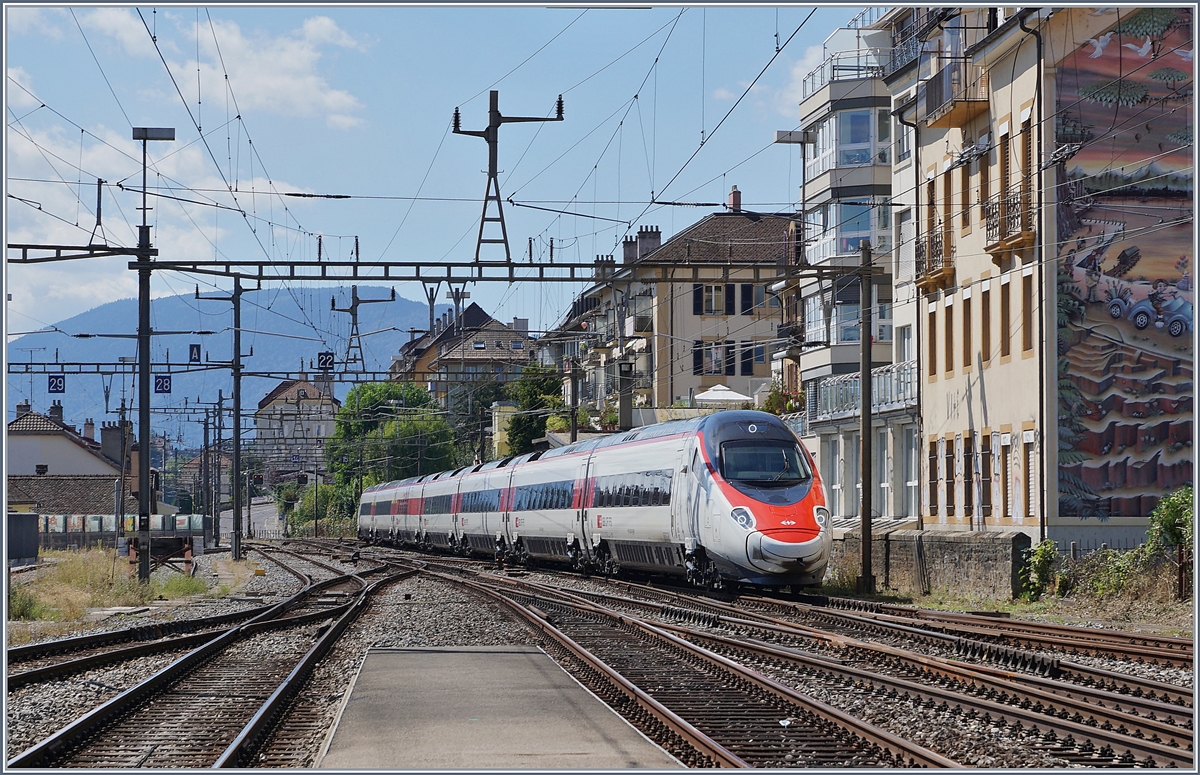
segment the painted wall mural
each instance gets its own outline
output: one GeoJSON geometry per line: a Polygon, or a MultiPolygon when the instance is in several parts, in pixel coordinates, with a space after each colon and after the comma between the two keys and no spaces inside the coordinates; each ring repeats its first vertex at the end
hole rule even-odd
{"type": "Polygon", "coordinates": [[[1192,480],[1194,271],[1193,174],[1193,46],[1191,9],[1121,9],[1114,25],[1058,63],[1055,155],[1057,180],[1059,516],[1086,520],[1148,516],[1161,496],[1192,480]]]}

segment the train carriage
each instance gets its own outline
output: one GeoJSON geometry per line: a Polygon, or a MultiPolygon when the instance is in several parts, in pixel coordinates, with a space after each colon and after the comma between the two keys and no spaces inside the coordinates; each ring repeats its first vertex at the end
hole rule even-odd
{"type": "Polygon", "coordinates": [[[493,461],[473,469],[461,477],[459,504],[456,526],[456,541],[464,553],[476,553],[494,555],[502,542],[504,513],[502,509],[512,472],[500,465],[506,461],[493,461]]]}
{"type": "Polygon", "coordinates": [[[820,583],[828,564],[831,536],[824,489],[812,458],[790,429],[775,416],[754,411],[726,411],[700,418],[663,423],[555,449],[371,488],[363,497],[359,535],[367,540],[408,543],[462,553],[494,554],[511,562],[558,562],[583,570],[610,573],[626,569],[684,576],[695,583],[718,587],[728,581],[769,585],[810,585],[820,583]],[[397,510],[386,540],[379,524],[380,503],[405,504],[397,510]]]}

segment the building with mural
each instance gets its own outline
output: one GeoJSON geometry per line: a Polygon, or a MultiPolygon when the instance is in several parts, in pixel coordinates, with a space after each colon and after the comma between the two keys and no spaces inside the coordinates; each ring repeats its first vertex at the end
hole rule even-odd
{"type": "Polygon", "coordinates": [[[1154,8],[1145,10],[1115,9],[1074,19],[1074,38],[1060,25],[1065,55],[1054,67],[1053,155],[1048,159],[1058,197],[1055,205],[1057,310],[1058,526],[1097,524],[1141,530],[1160,496],[1192,481],[1194,264],[1193,179],[1193,10],[1154,8]]]}
{"type": "Polygon", "coordinates": [[[916,276],[922,453],[922,524],[930,529],[1023,530],[1035,540],[1137,542],[1159,497],[1192,480],[1193,342],[1192,10],[1188,9],[998,8],[896,9],[878,23],[892,34],[892,57],[884,76],[898,121],[913,128],[914,228],[897,226],[898,251],[913,250],[916,276]]]}

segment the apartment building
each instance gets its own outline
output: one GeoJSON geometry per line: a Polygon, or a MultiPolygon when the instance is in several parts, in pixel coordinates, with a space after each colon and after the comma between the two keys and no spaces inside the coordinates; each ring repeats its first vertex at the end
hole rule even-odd
{"type": "Polygon", "coordinates": [[[462,385],[489,380],[508,382],[519,378],[523,368],[533,357],[533,340],[528,334],[528,319],[514,318],[512,323],[503,323],[494,319],[476,303],[472,302],[456,315],[454,311],[447,311],[433,321],[433,330],[411,340],[401,347],[399,355],[393,357],[389,370],[392,380],[418,383],[427,388],[441,406],[446,407],[448,396],[462,385]]]}
{"type": "Polygon", "coordinates": [[[333,396],[330,382],[319,386],[305,379],[283,380],[260,400],[254,415],[255,437],[250,446],[250,453],[264,462],[268,486],[301,473],[314,474],[322,480],[326,474],[325,441],[334,433],[337,412],[341,403],[333,396]]]}
{"type": "Polygon", "coordinates": [[[1162,495],[1191,480],[1193,255],[1191,94],[1192,17],[1190,9],[978,8],[920,9],[894,9],[877,24],[891,33],[892,56],[883,76],[898,120],[912,131],[910,167],[895,163],[893,187],[913,186],[908,218],[897,224],[901,259],[911,243],[916,297],[922,448],[922,516],[926,528],[1026,531],[1033,539],[1135,541],[1144,536],[1147,516],[1162,495]]]}
{"type": "Polygon", "coordinates": [[[635,407],[692,406],[696,395],[721,384],[751,400],[768,392],[772,378],[769,357],[782,316],[779,302],[753,268],[738,269],[735,265],[783,262],[788,252],[792,219],[743,210],[741,194],[734,185],[724,211],[713,213],[664,241],[658,227],[642,227],[623,243],[622,264],[601,258],[594,284],[577,298],[559,326],[540,341],[539,360],[561,367],[565,359],[579,359],[583,372],[580,384],[581,401],[597,406],[617,403],[622,367],[626,370],[635,407]],[[677,264],[675,283],[638,282],[626,267],[646,259],[677,264]]]}
{"type": "Polygon", "coordinates": [[[874,26],[885,9],[868,9],[824,41],[824,61],[803,79],[799,132],[782,133],[781,142],[801,142],[805,172],[800,192],[803,223],[793,260],[802,265],[848,270],[841,276],[816,275],[783,288],[787,321],[780,332],[787,344],[774,356],[777,378],[791,394],[804,393],[805,409],[789,420],[814,454],[830,495],[830,507],[835,517],[858,517],[862,489],[860,453],[861,411],[860,382],[863,304],[871,305],[872,323],[868,341],[872,371],[872,518],[916,519],[918,512],[918,428],[912,268],[898,266],[895,235],[897,212],[907,221],[912,215],[907,196],[893,196],[894,163],[910,163],[909,138],[892,116],[892,99],[882,76],[891,59],[890,30],[874,26]],[[859,272],[862,242],[869,240],[876,272],[865,293],[859,272]]]}

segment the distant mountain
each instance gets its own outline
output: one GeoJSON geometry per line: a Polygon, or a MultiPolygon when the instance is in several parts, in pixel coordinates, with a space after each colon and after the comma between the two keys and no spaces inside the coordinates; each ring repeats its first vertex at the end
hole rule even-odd
{"type": "MultiPolygon", "coordinates": [[[[341,370],[350,332],[350,314],[331,310],[331,299],[343,310],[351,303],[349,285],[291,289],[279,288],[245,291],[242,298],[242,350],[254,354],[243,359],[246,371],[308,371],[320,351],[333,351],[341,370]]],[[[221,294],[201,294],[200,301],[192,296],[160,297],[152,301],[152,325],[157,331],[215,331],[213,335],[164,335],[154,337],[152,361],[175,363],[187,362],[189,343],[200,343],[206,360],[229,361],[232,353],[232,304],[211,298],[221,294]]],[[[8,375],[7,419],[13,419],[17,402],[32,396],[33,410],[46,413],[52,398],[63,402],[65,421],[81,427],[87,417],[97,422],[113,421],[124,389],[128,404],[134,393],[134,382],[129,376],[68,375],[65,394],[49,396],[46,375],[8,375]],[[110,385],[109,414],[105,414],[104,386],[110,385]]],[[[395,300],[360,305],[358,318],[367,370],[386,371],[401,345],[411,338],[407,329],[428,327],[428,304],[399,297],[395,300]]],[[[36,333],[19,337],[8,344],[8,362],[116,362],[136,355],[136,340],[121,338],[78,339],[59,333],[36,333]]],[[[137,300],[125,299],[105,304],[54,324],[65,333],[130,334],[136,333],[137,300]]],[[[154,395],[152,407],[182,406],[185,396],[190,404],[215,401],[220,389],[227,398],[232,393],[232,378],[227,368],[211,371],[174,374],[171,395],[154,395]]],[[[166,432],[174,439],[181,431],[186,444],[200,444],[200,424],[154,414],[155,433],[166,432]]],[[[278,380],[246,377],[242,384],[243,407],[248,417],[278,380]]],[[[359,286],[359,299],[389,299],[390,286],[359,286]]],[[[352,384],[336,382],[335,394],[341,400],[352,384]]],[[[438,315],[449,307],[438,305],[438,315]]]]}
{"type": "Polygon", "coordinates": [[[1193,173],[1189,170],[1176,170],[1164,167],[1153,161],[1148,164],[1131,172],[1125,172],[1126,168],[1122,167],[1098,173],[1088,173],[1077,164],[1067,174],[1069,180],[1084,180],[1085,189],[1091,193],[1111,192],[1130,187],[1139,191],[1169,193],[1174,194],[1191,192],[1193,184],[1193,173]]]}

